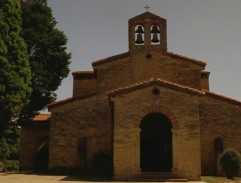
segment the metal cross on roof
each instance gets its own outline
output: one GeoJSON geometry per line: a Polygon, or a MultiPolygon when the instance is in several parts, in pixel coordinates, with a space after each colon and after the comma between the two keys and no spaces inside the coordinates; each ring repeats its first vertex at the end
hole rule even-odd
{"type": "Polygon", "coordinates": [[[150,6],[147,5],[144,7],[146,10],[147,12],[150,7],[150,6]]]}

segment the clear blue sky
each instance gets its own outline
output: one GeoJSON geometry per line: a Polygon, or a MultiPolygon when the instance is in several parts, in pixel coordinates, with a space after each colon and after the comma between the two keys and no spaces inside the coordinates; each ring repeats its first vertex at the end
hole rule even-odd
{"type": "Polygon", "coordinates": [[[206,70],[211,72],[210,77],[210,90],[217,93],[228,96],[235,99],[241,100],[241,0],[49,0],[47,4],[52,8],[54,16],[58,22],[57,27],[64,32],[68,39],[68,51],[72,53],[72,62],[70,66],[71,72],[68,77],[62,83],[57,92],[58,96],[58,100],[70,97],[72,96],[72,72],[80,70],[92,70],[91,62],[120,53],[128,51],[128,20],[133,17],[144,12],[144,7],[147,3],[151,7],[149,11],[162,17],[168,20],[167,21],[168,51],[190,57],[207,62],[206,70]]]}

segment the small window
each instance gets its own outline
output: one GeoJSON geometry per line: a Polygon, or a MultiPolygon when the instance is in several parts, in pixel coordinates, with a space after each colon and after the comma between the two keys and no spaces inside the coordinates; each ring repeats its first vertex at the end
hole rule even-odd
{"type": "Polygon", "coordinates": [[[155,95],[160,95],[160,90],[158,88],[154,88],[152,91],[152,94],[155,95]]]}
{"type": "Polygon", "coordinates": [[[223,151],[223,140],[219,137],[218,137],[214,139],[214,147],[216,152],[218,153],[222,153],[223,151]]]}
{"type": "Polygon", "coordinates": [[[79,159],[79,167],[84,168],[86,167],[87,157],[87,138],[79,138],[77,142],[78,153],[79,159]]]}

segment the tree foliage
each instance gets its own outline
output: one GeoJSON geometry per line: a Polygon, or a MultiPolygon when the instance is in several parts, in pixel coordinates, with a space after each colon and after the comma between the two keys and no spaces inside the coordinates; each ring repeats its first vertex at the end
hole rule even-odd
{"type": "Polygon", "coordinates": [[[28,60],[27,47],[23,39],[20,35],[21,31],[22,20],[21,15],[21,8],[18,0],[0,0],[0,136],[2,136],[7,125],[10,122],[15,118],[17,118],[21,109],[25,105],[29,102],[29,98],[31,91],[30,82],[30,78],[31,74],[28,60]]]}
{"type": "Polygon", "coordinates": [[[236,150],[232,148],[226,148],[221,155],[220,160],[220,164],[227,177],[231,179],[236,176],[240,173],[241,165],[241,157],[240,153],[236,150]]]}
{"type": "Polygon", "coordinates": [[[17,171],[19,166],[18,160],[19,148],[20,144],[20,140],[19,135],[18,136],[19,130],[17,125],[18,124],[13,122],[9,124],[8,124],[6,129],[5,129],[2,137],[0,141],[0,160],[3,162],[4,166],[4,171],[17,171]]]}
{"type": "Polygon", "coordinates": [[[44,108],[47,104],[55,100],[56,96],[55,92],[63,79],[68,76],[69,70],[69,66],[71,55],[66,50],[67,39],[62,31],[59,31],[56,27],[56,22],[52,14],[51,8],[47,4],[46,0],[21,0],[23,15],[23,30],[22,34],[24,39],[28,46],[28,52],[32,75],[32,84],[31,86],[33,90],[30,99],[30,103],[22,111],[22,115],[23,119],[28,118],[34,115],[44,108]]]}

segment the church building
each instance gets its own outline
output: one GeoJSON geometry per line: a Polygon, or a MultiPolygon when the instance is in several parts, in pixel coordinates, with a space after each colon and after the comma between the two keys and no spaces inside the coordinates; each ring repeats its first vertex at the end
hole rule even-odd
{"type": "Polygon", "coordinates": [[[73,72],[73,97],[47,105],[52,117],[45,116],[48,121],[46,127],[36,128],[36,123],[30,127],[22,127],[21,134],[20,168],[24,169],[31,168],[36,151],[44,141],[49,144],[49,151],[48,168],[65,167],[72,168],[77,167],[88,168],[97,154],[104,153],[110,155],[113,168],[113,179],[118,180],[135,180],[149,178],[171,178],[193,180],[200,180],[200,175],[216,175],[221,171],[218,162],[219,156],[223,149],[230,147],[234,148],[241,152],[241,102],[209,91],[209,72],[205,70],[206,63],[201,61],[167,51],[167,41],[166,20],[147,11],[129,20],[129,51],[93,62],[93,71],[79,71],[73,72]],[[32,143],[36,144],[32,149],[24,150],[32,143]],[[43,131],[33,133],[33,129],[43,131]]]}

